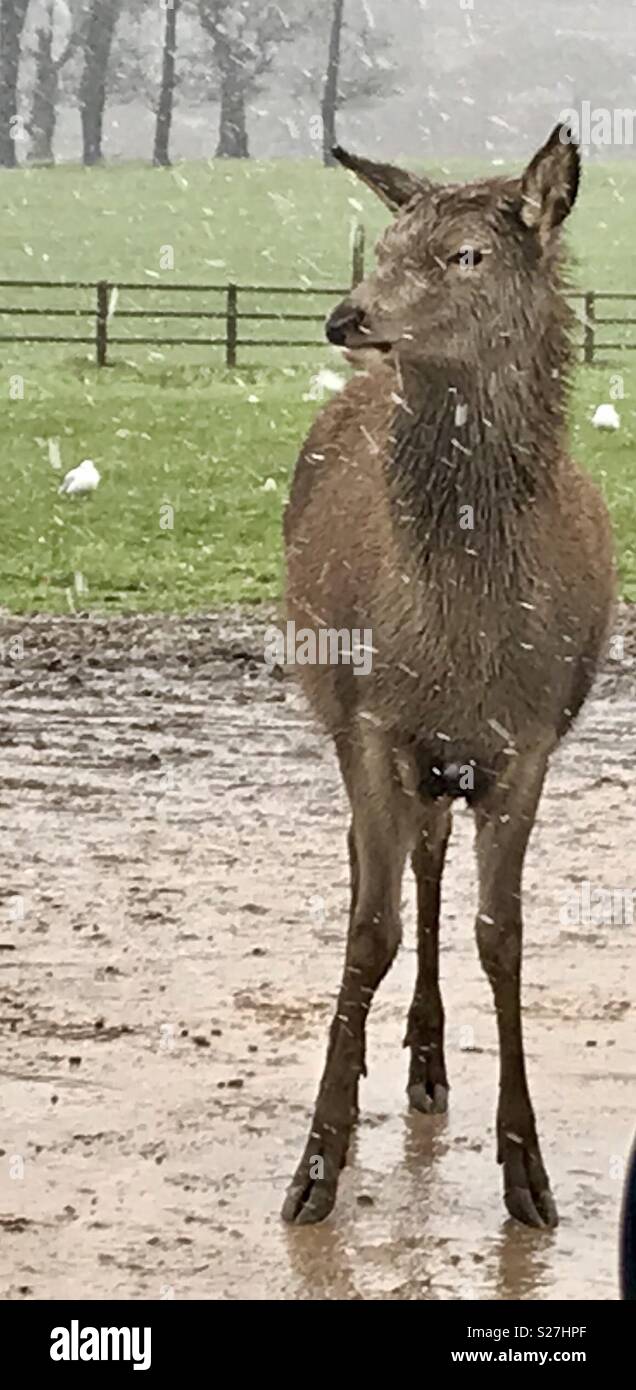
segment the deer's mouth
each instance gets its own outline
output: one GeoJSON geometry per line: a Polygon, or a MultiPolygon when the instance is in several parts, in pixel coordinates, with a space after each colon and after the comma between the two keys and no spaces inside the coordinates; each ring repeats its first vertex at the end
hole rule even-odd
{"type": "MultiPolygon", "coordinates": [[[[335,346],[352,353],[367,351],[376,351],[382,354],[388,353],[395,344],[392,339],[374,330],[373,320],[359,304],[353,303],[349,300],[345,300],[334,309],[326,322],[325,329],[327,340],[335,346]]],[[[374,326],[381,328],[381,323],[374,326]]]]}
{"type": "Polygon", "coordinates": [[[382,355],[386,355],[391,351],[395,344],[391,341],[387,339],[374,339],[371,335],[361,334],[351,334],[347,336],[344,346],[345,353],[350,353],[353,355],[360,352],[369,351],[376,351],[382,355]]]}

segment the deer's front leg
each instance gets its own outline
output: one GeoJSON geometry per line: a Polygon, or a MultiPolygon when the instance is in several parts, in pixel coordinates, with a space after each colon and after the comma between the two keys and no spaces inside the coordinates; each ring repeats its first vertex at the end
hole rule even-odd
{"type": "Polygon", "coordinates": [[[393,960],[400,938],[399,923],[358,921],[350,929],[344,975],[331,1028],[326,1061],[307,1144],[283,1205],[282,1214],[285,1220],[301,1224],[320,1221],[329,1213],[334,1204],[340,1170],[344,1165],[352,1129],[357,1117],[358,1080],[364,1069],[364,1048],[366,1017],[374,992],[393,960]]]}
{"type": "Polygon", "coordinates": [[[555,1226],[559,1220],[540,1150],[526,1074],[521,1021],[521,975],[522,939],[521,886],[524,856],[534,820],[546,768],[545,756],[514,759],[504,781],[493,788],[476,809],[479,898],[477,937],[481,961],[492,987],[497,1017],[500,1053],[500,1079],[497,1118],[497,1160],[503,1166],[505,1204],[511,1216],[531,1226],[555,1226]]]}
{"type": "Polygon", "coordinates": [[[320,1221],[326,1217],[334,1205],[340,1170],[345,1162],[352,1128],[357,1116],[358,1080],[364,1070],[366,1021],[373,995],[394,959],[401,937],[399,910],[401,883],[409,845],[411,806],[405,810],[405,799],[399,790],[392,799],[389,778],[381,811],[373,797],[356,797],[352,828],[352,905],[343,977],[329,1037],[327,1056],[307,1144],[281,1210],[284,1220],[301,1224],[320,1221]]]}

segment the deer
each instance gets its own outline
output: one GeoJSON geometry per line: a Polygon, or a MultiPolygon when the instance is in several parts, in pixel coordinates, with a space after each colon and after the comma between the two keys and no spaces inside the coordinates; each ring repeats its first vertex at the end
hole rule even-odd
{"type": "Polygon", "coordinates": [[[494,999],[499,1049],[496,1151],[508,1215],[531,1227],[555,1227],[559,1218],[540,1148],[526,1070],[521,1017],[522,871],[550,756],[574,721],[591,687],[613,618],[615,574],[609,516],[594,483],[568,453],[569,388],[575,359],[561,227],[574,205],[580,181],[580,153],[569,126],[560,123],[520,176],[496,175],[461,184],[440,182],[336,148],[335,159],[377,194],[394,215],[377,244],[375,268],[339,303],[326,322],[326,338],[366,366],[319,412],[298,459],[284,518],[287,615],[304,628],[369,629],[374,658],[364,679],[343,662],[299,666],[302,689],[333,745],[352,812],[348,837],[351,895],[344,968],[308,1141],[282,1206],[283,1219],[296,1224],[319,1222],[331,1212],[358,1112],[359,1079],[365,1075],[365,1029],[371,1001],[399,948],[402,881],[410,857],[417,899],[417,973],[404,1044],[410,1051],[407,1093],[410,1108],[431,1116],[446,1113],[449,1089],[444,1050],[445,1017],[439,982],[440,887],[455,800],[464,797],[474,820],[478,883],[477,946],[494,999]]]}

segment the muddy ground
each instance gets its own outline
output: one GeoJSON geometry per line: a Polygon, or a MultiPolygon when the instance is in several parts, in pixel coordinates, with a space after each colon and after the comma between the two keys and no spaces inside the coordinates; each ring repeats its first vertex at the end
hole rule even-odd
{"type": "Polygon", "coordinates": [[[531,1086],[562,1224],[556,1233],[528,1232],[509,1221],[502,1206],[493,1132],[497,1063],[493,1010],[472,937],[475,895],[469,814],[458,811],[445,882],[442,968],[452,1092],[449,1117],[409,1116],[405,1106],[406,1054],[400,1046],[415,973],[412,887],[405,894],[405,944],[372,1012],[362,1120],[333,1217],[321,1228],[287,1229],[279,1219],[279,1205],[305,1137],[341,967],[347,895],[344,802],[331,749],[312,727],[296,690],[263,669],[257,623],[236,613],[207,619],[4,619],[0,624],[0,1070],[0,1298],[153,1298],[612,1299],[617,1297],[616,1235],[623,1166],[635,1121],[634,926],[562,922],[563,892],[583,882],[616,890],[636,886],[636,815],[633,792],[636,734],[635,623],[627,622],[624,658],[609,664],[583,720],[555,760],[528,858],[526,882],[525,1025],[531,1086]]]}

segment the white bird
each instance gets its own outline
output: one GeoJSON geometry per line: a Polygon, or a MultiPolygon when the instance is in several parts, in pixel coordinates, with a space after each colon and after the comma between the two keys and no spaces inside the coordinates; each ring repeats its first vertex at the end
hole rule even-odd
{"type": "Polygon", "coordinates": [[[311,378],[309,391],[303,398],[307,400],[323,400],[326,392],[339,392],[343,390],[346,384],[346,378],[327,368],[323,368],[311,378]]]}
{"type": "Polygon", "coordinates": [[[68,495],[78,495],[95,491],[100,481],[100,475],[92,460],[87,459],[66,474],[58,490],[60,494],[64,493],[68,495]]]}
{"type": "Polygon", "coordinates": [[[620,417],[614,405],[610,403],[604,403],[597,407],[592,419],[592,423],[595,428],[605,430],[618,430],[620,427],[620,417]]]}

